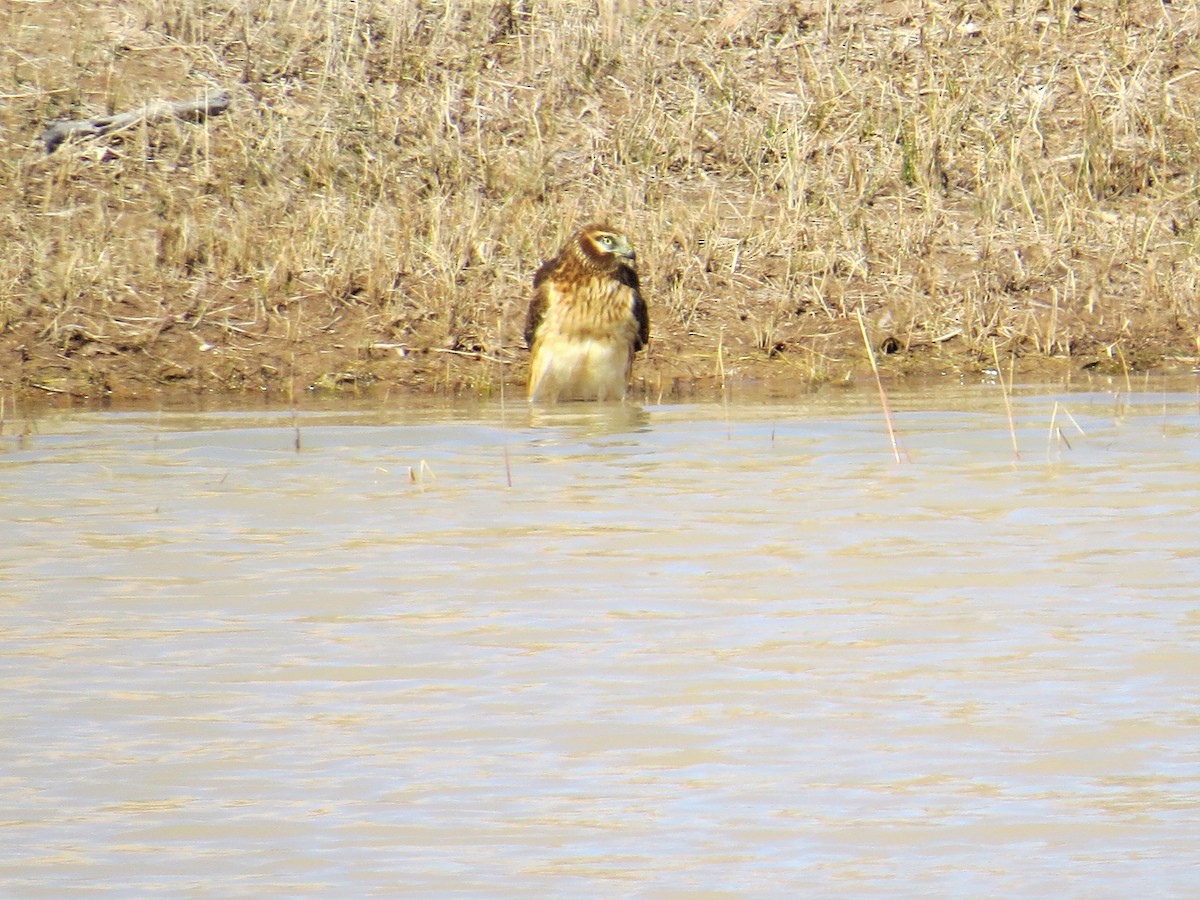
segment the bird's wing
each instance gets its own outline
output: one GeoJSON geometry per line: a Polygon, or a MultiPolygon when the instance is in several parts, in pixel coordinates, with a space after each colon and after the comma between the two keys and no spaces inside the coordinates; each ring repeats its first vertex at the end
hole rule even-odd
{"type": "Polygon", "coordinates": [[[635,351],[642,349],[648,343],[649,335],[649,318],[648,309],[639,290],[635,288],[632,293],[632,311],[638,322],[638,328],[637,339],[634,345],[635,351]]]}
{"type": "Polygon", "coordinates": [[[631,311],[636,319],[638,326],[637,337],[634,346],[635,351],[642,349],[647,344],[649,337],[649,320],[648,309],[641,293],[638,275],[632,267],[622,265],[618,268],[616,276],[620,282],[631,290],[631,311]]]}
{"type": "Polygon", "coordinates": [[[532,348],[537,329],[541,322],[549,305],[551,285],[548,280],[550,275],[558,265],[558,256],[542,263],[534,276],[533,283],[534,292],[528,309],[524,334],[527,347],[532,348]]]}
{"type": "Polygon", "coordinates": [[[545,314],[548,304],[547,292],[540,287],[535,291],[529,306],[525,324],[524,335],[527,347],[532,349],[537,330],[545,314]]]}

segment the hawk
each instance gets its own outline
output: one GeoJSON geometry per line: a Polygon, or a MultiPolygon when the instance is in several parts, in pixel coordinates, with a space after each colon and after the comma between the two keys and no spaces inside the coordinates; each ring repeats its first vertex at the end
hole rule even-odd
{"type": "Polygon", "coordinates": [[[532,353],[527,395],[532,402],[556,402],[562,400],[621,400],[625,396],[635,352],[647,345],[650,323],[634,266],[636,255],[625,235],[603,223],[584,226],[568,240],[556,256],[542,263],[533,279],[534,292],[526,321],[525,340],[532,353]]]}

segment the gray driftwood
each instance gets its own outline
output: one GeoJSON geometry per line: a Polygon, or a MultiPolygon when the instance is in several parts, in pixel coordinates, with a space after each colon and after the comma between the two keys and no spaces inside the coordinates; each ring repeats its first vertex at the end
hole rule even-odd
{"type": "Polygon", "coordinates": [[[40,137],[47,153],[52,153],[66,140],[79,137],[95,137],[124,129],[142,122],[150,123],[164,119],[173,118],[191,122],[199,122],[210,116],[218,115],[227,109],[231,101],[228,93],[221,91],[193,101],[155,101],[135,110],[109,116],[99,116],[86,119],[57,121],[49,125],[40,137]]]}

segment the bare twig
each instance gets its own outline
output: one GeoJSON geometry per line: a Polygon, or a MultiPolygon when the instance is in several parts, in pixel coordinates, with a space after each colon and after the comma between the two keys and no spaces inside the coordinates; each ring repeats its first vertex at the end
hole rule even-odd
{"type": "Polygon", "coordinates": [[[428,350],[434,353],[441,353],[458,356],[475,360],[484,360],[497,363],[504,365],[506,361],[496,356],[490,355],[480,351],[466,351],[449,348],[441,348],[433,347],[428,350]]]}
{"type": "Polygon", "coordinates": [[[1014,462],[1020,460],[1019,446],[1013,417],[1013,413],[1009,394],[1013,376],[1013,357],[1010,357],[1009,384],[1005,384],[1004,374],[1001,368],[996,343],[993,339],[992,344],[993,358],[995,362],[997,376],[1002,392],[1007,419],[1014,462]]]}
{"type": "Polygon", "coordinates": [[[52,123],[40,136],[47,153],[52,153],[66,140],[79,137],[96,137],[128,128],[141,122],[152,123],[164,119],[173,118],[191,122],[199,122],[209,117],[221,114],[230,106],[231,98],[227,92],[221,91],[193,101],[155,101],[133,111],[107,116],[98,116],[80,120],[63,120],[52,123]]]}
{"type": "Polygon", "coordinates": [[[859,309],[856,313],[859,326],[875,378],[891,446],[896,464],[904,461],[901,454],[901,450],[894,427],[890,407],[873,348],[870,341],[862,312],[859,309]]]}

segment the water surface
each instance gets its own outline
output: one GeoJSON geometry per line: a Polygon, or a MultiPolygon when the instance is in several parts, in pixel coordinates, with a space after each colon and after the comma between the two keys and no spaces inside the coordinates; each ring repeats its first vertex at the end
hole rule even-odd
{"type": "Polygon", "coordinates": [[[1013,433],[996,385],[891,396],[904,462],[895,462],[875,395],[832,390],[789,402],[530,409],[496,404],[433,408],[374,402],[338,409],[42,413],[8,420],[0,447],[0,882],[11,895],[61,896],[64,892],[354,896],[380,893],[589,896],[865,894],[1192,895],[1200,886],[1200,607],[1200,419],[1195,392],[1072,392],[1028,387],[1013,399],[1013,433]]]}

